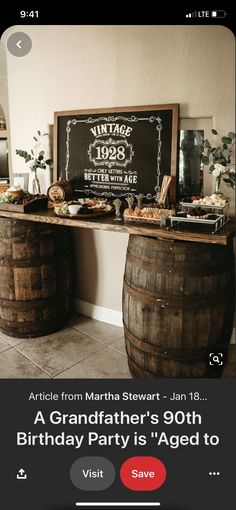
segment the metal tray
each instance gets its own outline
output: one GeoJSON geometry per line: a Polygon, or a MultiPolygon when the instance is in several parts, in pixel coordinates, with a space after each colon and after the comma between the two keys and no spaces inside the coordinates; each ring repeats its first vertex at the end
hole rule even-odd
{"type": "Polygon", "coordinates": [[[204,208],[217,209],[222,210],[227,207],[229,207],[230,203],[231,202],[226,202],[226,204],[222,205],[204,204],[188,203],[184,202],[180,202],[180,205],[184,207],[195,208],[204,208]]]}
{"type": "Polygon", "coordinates": [[[170,219],[171,221],[171,227],[173,227],[173,228],[180,223],[189,223],[205,225],[212,225],[214,228],[212,232],[213,234],[215,233],[226,224],[229,220],[224,214],[219,214],[217,218],[215,220],[211,220],[206,218],[190,218],[178,216],[174,216],[170,219]]]}
{"type": "Polygon", "coordinates": [[[222,215],[217,215],[217,218],[213,220],[211,219],[201,217],[197,218],[191,217],[173,216],[169,219],[172,221],[173,220],[181,222],[187,222],[198,223],[209,224],[213,225],[219,222],[220,219],[224,219],[224,215],[220,214],[222,215]]]}

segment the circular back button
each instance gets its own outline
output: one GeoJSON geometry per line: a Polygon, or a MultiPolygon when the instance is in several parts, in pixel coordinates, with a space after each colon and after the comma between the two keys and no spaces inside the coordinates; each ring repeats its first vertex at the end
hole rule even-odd
{"type": "Polygon", "coordinates": [[[31,39],[26,33],[22,32],[15,32],[8,38],[7,43],[7,47],[9,52],[13,55],[17,57],[22,57],[28,54],[30,51],[32,47],[32,41],[31,39]]]}
{"type": "Polygon", "coordinates": [[[158,459],[154,457],[148,456],[139,456],[128,458],[122,465],[120,471],[120,477],[123,484],[129,489],[135,491],[152,491],[160,488],[164,484],[166,477],[166,470],[163,462],[158,459]]]}

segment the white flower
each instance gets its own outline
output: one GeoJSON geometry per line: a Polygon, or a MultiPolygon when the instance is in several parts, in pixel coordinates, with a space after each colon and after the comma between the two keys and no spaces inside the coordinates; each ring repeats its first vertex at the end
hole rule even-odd
{"type": "Polygon", "coordinates": [[[35,159],[31,160],[28,162],[29,169],[30,167],[31,171],[37,164],[37,160],[35,159]]]}
{"type": "Polygon", "coordinates": [[[225,172],[226,170],[225,166],[222,165],[218,163],[216,163],[214,164],[214,168],[213,172],[212,172],[215,177],[217,177],[221,174],[225,172]]]}
{"type": "Polygon", "coordinates": [[[220,170],[216,169],[215,168],[212,172],[213,176],[216,178],[220,176],[221,174],[220,170]]]}

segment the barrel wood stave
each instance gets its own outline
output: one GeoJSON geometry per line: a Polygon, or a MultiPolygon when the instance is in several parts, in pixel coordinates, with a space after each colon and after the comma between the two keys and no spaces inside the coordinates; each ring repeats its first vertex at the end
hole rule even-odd
{"type": "Polygon", "coordinates": [[[10,336],[23,337],[33,337],[48,334],[61,328],[67,321],[71,312],[72,253],[71,240],[68,229],[58,226],[1,218],[0,223],[0,329],[10,336]]]}
{"type": "Polygon", "coordinates": [[[226,246],[207,245],[178,241],[166,241],[131,235],[128,246],[123,291],[123,312],[126,347],[131,373],[137,377],[202,377],[208,374],[206,359],[210,349],[227,350],[233,326],[234,300],[234,261],[232,245],[226,246]],[[152,350],[147,349],[148,344],[152,350]]]}

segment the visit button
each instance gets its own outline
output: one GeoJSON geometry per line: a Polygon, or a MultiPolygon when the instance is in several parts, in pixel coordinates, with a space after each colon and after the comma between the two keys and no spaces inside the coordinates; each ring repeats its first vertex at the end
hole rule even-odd
{"type": "Polygon", "coordinates": [[[155,490],[159,488],[164,484],[166,477],[166,470],[163,462],[158,459],[154,457],[148,456],[137,456],[128,458],[122,465],[120,471],[120,477],[123,484],[129,489],[135,491],[151,491],[155,490]]]}

